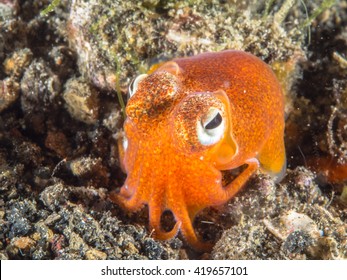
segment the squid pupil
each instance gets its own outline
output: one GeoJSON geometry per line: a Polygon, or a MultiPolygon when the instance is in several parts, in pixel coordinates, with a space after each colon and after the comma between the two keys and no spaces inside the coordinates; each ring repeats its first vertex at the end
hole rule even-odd
{"type": "Polygon", "coordinates": [[[215,117],[205,126],[205,129],[209,129],[209,130],[213,129],[217,127],[221,124],[222,120],[222,117],[220,113],[217,113],[215,117]]]}

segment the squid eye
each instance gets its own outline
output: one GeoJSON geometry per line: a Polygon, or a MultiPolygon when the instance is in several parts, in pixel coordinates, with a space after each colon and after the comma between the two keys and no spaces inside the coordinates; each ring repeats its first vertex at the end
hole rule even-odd
{"type": "Polygon", "coordinates": [[[128,90],[129,94],[129,98],[130,98],[134,95],[137,90],[139,82],[140,82],[148,76],[147,74],[142,74],[138,76],[134,79],[133,80],[129,86],[128,90]]]}
{"type": "Polygon", "coordinates": [[[217,143],[222,137],[224,133],[225,127],[225,123],[223,119],[222,114],[220,110],[216,108],[211,108],[208,112],[197,124],[197,132],[198,138],[201,144],[204,145],[208,146],[217,143]]]}

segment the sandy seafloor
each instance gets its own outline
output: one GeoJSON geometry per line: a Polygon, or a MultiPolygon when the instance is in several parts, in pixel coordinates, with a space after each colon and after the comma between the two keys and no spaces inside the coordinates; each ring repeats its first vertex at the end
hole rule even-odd
{"type": "MultiPolygon", "coordinates": [[[[238,1],[234,0],[186,1],[156,0],[134,1],[106,0],[76,1],[55,1],[58,5],[45,14],[41,13],[51,1],[0,0],[0,259],[347,259],[347,1],[238,1]],[[277,185],[269,176],[258,173],[253,176],[238,195],[223,207],[205,209],[194,222],[195,229],[203,240],[216,242],[212,252],[199,253],[190,248],[181,235],[169,241],[154,241],[148,228],[148,210],[145,206],[139,213],[128,213],[108,199],[109,192],[118,190],[125,179],[118,160],[117,138],[121,135],[123,119],[116,93],[122,93],[125,100],[128,85],[135,76],[146,72],[153,63],[172,58],[225,49],[236,49],[250,52],[272,65],[286,93],[286,127],[285,136],[288,166],[285,178],[277,185]]],[[[169,227],[172,222],[169,215],[163,219],[163,226],[169,227]]],[[[225,182],[231,176],[225,175],[225,182]]]]}

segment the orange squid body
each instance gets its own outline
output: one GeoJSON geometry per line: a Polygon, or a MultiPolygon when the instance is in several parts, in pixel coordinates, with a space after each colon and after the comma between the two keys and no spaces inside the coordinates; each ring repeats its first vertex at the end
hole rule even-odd
{"type": "Polygon", "coordinates": [[[200,251],[211,249],[211,244],[199,240],[193,228],[192,223],[197,213],[206,207],[224,204],[238,192],[252,174],[260,167],[262,171],[270,174],[278,179],[283,176],[286,165],[284,142],[284,103],[280,85],[270,67],[253,55],[240,51],[224,51],[215,53],[206,53],[191,57],[176,59],[164,64],[148,75],[141,75],[135,80],[126,109],[125,133],[121,147],[121,162],[127,178],[116,199],[122,206],[131,211],[137,211],[146,203],[149,209],[149,221],[154,237],[165,240],[174,237],[179,230],[190,245],[200,251]],[[242,165],[248,165],[229,185],[223,187],[221,171],[237,168],[242,165]],[[164,210],[170,210],[177,223],[168,233],[161,228],[160,219],[164,210]]]}

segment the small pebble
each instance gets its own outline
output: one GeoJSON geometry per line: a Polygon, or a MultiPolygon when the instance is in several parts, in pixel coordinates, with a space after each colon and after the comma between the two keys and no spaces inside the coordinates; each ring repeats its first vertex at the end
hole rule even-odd
{"type": "Polygon", "coordinates": [[[1,81],[0,82],[0,113],[6,109],[18,99],[19,95],[19,84],[16,82],[11,78],[7,78],[1,81]]]}
{"type": "Polygon", "coordinates": [[[87,251],[86,254],[86,259],[89,260],[106,260],[107,256],[107,254],[98,250],[93,248],[93,249],[87,251]]]}
{"type": "Polygon", "coordinates": [[[73,79],[68,80],[65,86],[65,89],[63,97],[66,103],[69,112],[71,116],[77,120],[81,121],[88,124],[94,124],[98,121],[99,109],[99,100],[98,91],[90,86],[89,84],[79,79],[71,78],[73,79]]]}
{"type": "Polygon", "coordinates": [[[13,242],[14,246],[21,250],[28,250],[33,247],[36,243],[34,240],[28,237],[21,237],[19,238],[13,242]]]}

